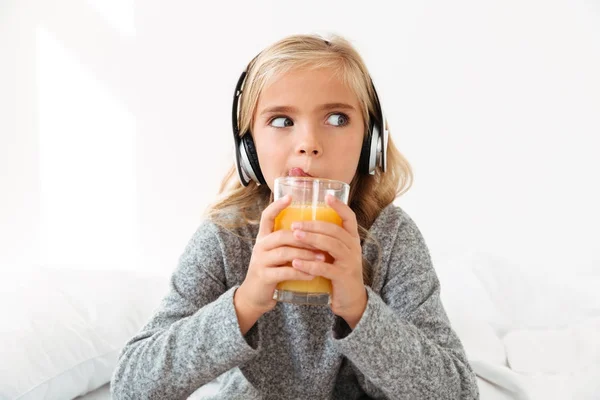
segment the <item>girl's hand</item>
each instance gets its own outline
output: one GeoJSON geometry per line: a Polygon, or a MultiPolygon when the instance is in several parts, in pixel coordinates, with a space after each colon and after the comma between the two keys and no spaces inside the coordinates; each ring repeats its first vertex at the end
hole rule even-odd
{"type": "Polygon", "coordinates": [[[362,259],[362,251],[356,218],[352,209],[333,196],[327,195],[326,200],[327,204],[335,210],[341,218],[343,223],[341,227],[333,223],[321,221],[305,221],[292,224],[294,237],[303,243],[329,253],[334,259],[332,264],[317,260],[294,259],[293,266],[296,270],[315,276],[322,276],[331,280],[333,289],[331,307],[333,312],[344,319],[353,330],[361,317],[367,305],[367,293],[363,282],[362,259]]]}
{"type": "Polygon", "coordinates": [[[259,230],[256,240],[245,280],[236,291],[234,301],[238,310],[238,305],[245,310],[249,311],[257,318],[274,308],[277,302],[272,298],[278,283],[285,280],[312,280],[314,276],[285,265],[290,263],[295,259],[307,261],[315,261],[325,259],[323,255],[310,250],[311,246],[294,238],[292,231],[286,230],[273,231],[275,219],[280,212],[290,204],[291,196],[286,196],[269,205],[262,213],[259,230]]]}

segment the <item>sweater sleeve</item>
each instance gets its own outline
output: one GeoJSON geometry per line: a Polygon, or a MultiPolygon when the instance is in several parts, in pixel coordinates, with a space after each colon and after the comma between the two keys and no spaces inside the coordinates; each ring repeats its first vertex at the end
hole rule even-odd
{"type": "Polygon", "coordinates": [[[215,232],[216,228],[212,224],[204,223],[192,237],[180,259],[177,267],[171,277],[169,290],[155,314],[136,336],[126,343],[120,354],[111,382],[111,392],[114,399],[185,399],[198,388],[230,369],[251,360],[258,352],[242,335],[233,303],[233,295],[237,286],[227,289],[223,269],[222,244],[215,232]]]}
{"type": "Polygon", "coordinates": [[[432,265],[428,249],[416,225],[409,219],[402,224],[390,253],[387,279],[379,295],[367,286],[368,300],[366,310],[354,330],[350,331],[349,327],[341,328],[339,320],[334,335],[336,346],[351,362],[358,373],[361,386],[372,398],[396,398],[479,399],[476,378],[469,364],[460,340],[452,329],[440,299],[440,284],[432,265]]]}

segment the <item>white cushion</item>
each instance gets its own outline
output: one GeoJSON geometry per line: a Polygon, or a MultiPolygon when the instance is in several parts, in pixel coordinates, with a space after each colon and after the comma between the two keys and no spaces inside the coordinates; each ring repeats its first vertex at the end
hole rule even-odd
{"type": "Polygon", "coordinates": [[[600,296],[598,291],[600,276],[590,273],[583,275],[571,272],[572,266],[560,273],[530,268],[496,255],[474,251],[466,251],[458,255],[446,254],[434,262],[442,287],[441,297],[453,327],[462,341],[469,360],[477,376],[482,398],[543,399],[552,398],[597,399],[600,392],[600,348],[597,339],[600,335],[600,296]]]}
{"type": "Polygon", "coordinates": [[[600,394],[600,347],[599,343],[600,333],[600,317],[590,317],[585,320],[560,329],[523,329],[510,332],[503,338],[506,347],[509,364],[513,370],[525,376],[537,398],[549,398],[553,396],[557,398],[592,399],[597,399],[600,394]]]}
{"type": "Polygon", "coordinates": [[[589,315],[597,315],[600,311],[600,296],[597,289],[600,284],[600,276],[580,276],[570,272],[570,266],[566,266],[564,271],[547,271],[510,261],[498,256],[481,253],[475,253],[470,257],[474,272],[492,301],[501,319],[506,326],[505,332],[521,329],[544,329],[565,327],[586,319],[589,315]]]}
{"type": "Polygon", "coordinates": [[[503,338],[506,348],[511,367],[515,371],[523,373],[532,373],[541,372],[551,374],[567,372],[580,372],[593,367],[600,368],[600,317],[590,317],[585,321],[579,322],[568,327],[559,329],[540,329],[536,330],[526,329],[512,331],[503,338]]]}
{"type": "Polygon", "coordinates": [[[0,398],[25,400],[43,398],[47,400],[73,398],[93,390],[109,382],[121,348],[144,324],[158,305],[167,288],[167,278],[159,276],[144,276],[138,273],[123,271],[101,271],[54,269],[31,267],[9,272],[2,270],[0,280],[0,302],[3,306],[2,324],[0,330],[0,398]]]}
{"type": "Polygon", "coordinates": [[[440,281],[441,289],[440,297],[453,329],[461,340],[468,358],[471,361],[477,360],[500,365],[506,365],[506,356],[503,344],[496,331],[500,327],[505,325],[500,314],[483,286],[473,271],[474,266],[469,253],[460,255],[448,256],[435,261],[435,269],[440,281]]]}
{"type": "Polygon", "coordinates": [[[496,331],[503,332],[509,323],[496,303],[476,273],[482,264],[488,264],[477,252],[465,251],[460,253],[453,254],[449,253],[438,257],[433,263],[441,285],[441,298],[447,312],[469,317],[478,321],[483,321],[487,323],[496,331]]]}

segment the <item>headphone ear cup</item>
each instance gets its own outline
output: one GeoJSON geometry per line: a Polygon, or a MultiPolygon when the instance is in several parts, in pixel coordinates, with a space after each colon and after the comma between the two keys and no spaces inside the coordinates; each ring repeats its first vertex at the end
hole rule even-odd
{"type": "Polygon", "coordinates": [[[375,174],[376,169],[379,164],[380,156],[382,134],[380,125],[376,123],[372,126],[371,140],[371,144],[369,164],[369,173],[373,175],[375,174]]]}
{"type": "Polygon", "coordinates": [[[370,152],[371,146],[372,132],[370,128],[365,137],[363,143],[359,160],[358,171],[361,174],[369,174],[369,166],[370,152]]]}
{"type": "Polygon", "coordinates": [[[241,140],[243,149],[246,153],[248,161],[250,165],[249,166],[253,171],[247,171],[253,173],[250,175],[254,175],[260,184],[266,184],[264,177],[260,168],[258,157],[253,140],[252,135],[248,132],[242,136],[241,140]]]}

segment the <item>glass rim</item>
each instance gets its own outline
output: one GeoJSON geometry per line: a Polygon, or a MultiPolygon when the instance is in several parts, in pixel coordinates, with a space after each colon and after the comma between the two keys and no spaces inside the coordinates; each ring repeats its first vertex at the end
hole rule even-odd
{"type": "Polygon", "coordinates": [[[315,177],[307,176],[282,176],[275,179],[275,183],[284,184],[289,181],[312,182],[322,182],[328,184],[340,185],[342,187],[339,189],[344,188],[349,189],[350,185],[342,181],[332,179],[315,177]]]}

